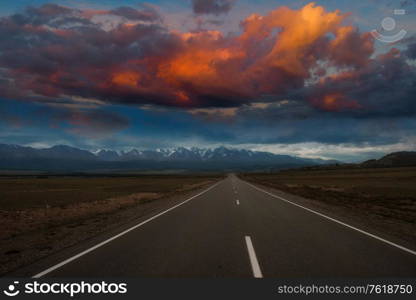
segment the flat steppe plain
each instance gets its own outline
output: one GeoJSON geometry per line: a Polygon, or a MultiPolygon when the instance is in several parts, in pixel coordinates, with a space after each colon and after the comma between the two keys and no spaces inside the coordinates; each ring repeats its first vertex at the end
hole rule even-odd
{"type": "Polygon", "coordinates": [[[241,174],[241,178],[255,184],[266,188],[282,196],[288,194],[297,196],[297,203],[334,217],[354,226],[365,229],[397,242],[414,248],[416,244],[416,167],[404,167],[402,168],[381,168],[367,169],[363,168],[351,169],[317,170],[287,170],[273,173],[241,174]]]}
{"type": "Polygon", "coordinates": [[[4,274],[17,268],[96,236],[104,232],[113,230],[137,219],[173,205],[224,177],[220,175],[193,174],[189,175],[86,176],[0,176],[0,274],[4,274]]]}

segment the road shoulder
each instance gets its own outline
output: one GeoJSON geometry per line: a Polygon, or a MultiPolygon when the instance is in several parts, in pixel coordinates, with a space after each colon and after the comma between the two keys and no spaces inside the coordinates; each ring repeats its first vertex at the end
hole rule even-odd
{"type": "Polygon", "coordinates": [[[402,234],[403,231],[408,232],[409,228],[396,228],[394,224],[387,223],[385,219],[377,218],[366,212],[359,212],[340,206],[330,205],[321,201],[309,199],[296,195],[290,194],[269,186],[258,183],[258,182],[239,179],[246,183],[251,184],[274,195],[281,197],[289,201],[330,217],[367,232],[378,236],[382,238],[407,248],[414,250],[416,249],[416,236],[411,234],[407,235],[402,234]]]}
{"type": "Polygon", "coordinates": [[[219,181],[208,182],[196,188],[190,190],[177,193],[149,202],[103,216],[99,216],[81,223],[76,229],[71,231],[69,235],[63,236],[61,240],[57,240],[51,248],[46,251],[34,251],[32,255],[9,265],[9,271],[2,276],[9,277],[30,277],[43,270],[81,252],[126,230],[190,198],[198,194],[219,182],[219,181]]]}

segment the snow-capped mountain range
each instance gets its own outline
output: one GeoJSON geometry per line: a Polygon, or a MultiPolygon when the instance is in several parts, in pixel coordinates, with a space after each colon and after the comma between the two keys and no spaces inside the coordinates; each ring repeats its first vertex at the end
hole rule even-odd
{"type": "Polygon", "coordinates": [[[63,145],[59,145],[44,149],[39,149],[14,145],[0,144],[0,169],[30,168],[46,169],[58,167],[74,169],[79,168],[130,168],[134,169],[141,168],[190,168],[215,169],[272,167],[276,168],[326,164],[335,162],[318,159],[311,159],[285,155],[280,155],[272,153],[222,147],[210,149],[200,148],[188,148],[182,147],[165,149],[147,150],[132,149],[128,151],[98,150],[93,152],[63,145]]]}
{"type": "Polygon", "coordinates": [[[312,162],[319,164],[326,163],[329,161],[318,159],[310,159],[284,155],[279,155],[267,152],[254,151],[250,150],[221,147],[210,149],[212,148],[201,148],[193,147],[191,148],[180,147],[176,148],[172,148],[151,150],[141,150],[133,149],[129,151],[123,151],[119,152],[111,150],[100,150],[94,153],[99,159],[107,161],[143,160],[166,161],[226,161],[230,160],[247,161],[275,161],[312,162]]]}

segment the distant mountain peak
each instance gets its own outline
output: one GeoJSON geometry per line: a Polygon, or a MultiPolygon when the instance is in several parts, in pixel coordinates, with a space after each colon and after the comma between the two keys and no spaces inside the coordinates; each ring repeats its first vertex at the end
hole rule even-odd
{"type": "Polygon", "coordinates": [[[416,152],[406,151],[402,151],[400,152],[396,152],[388,154],[378,160],[374,159],[364,162],[360,165],[367,167],[389,167],[398,166],[396,167],[405,166],[416,166],[416,152]]]}

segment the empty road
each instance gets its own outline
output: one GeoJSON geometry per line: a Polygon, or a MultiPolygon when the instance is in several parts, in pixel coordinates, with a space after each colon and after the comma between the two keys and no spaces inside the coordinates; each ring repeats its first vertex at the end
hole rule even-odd
{"type": "Polygon", "coordinates": [[[156,215],[128,230],[80,251],[77,255],[65,258],[60,262],[33,273],[34,277],[183,277],[238,277],[308,278],[361,277],[416,277],[416,253],[409,249],[401,249],[396,245],[383,241],[318,214],[280,199],[233,176],[229,176],[207,190],[175,207],[156,215]]]}

